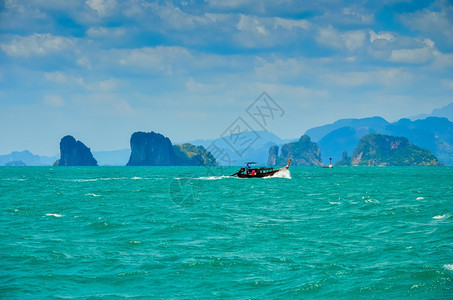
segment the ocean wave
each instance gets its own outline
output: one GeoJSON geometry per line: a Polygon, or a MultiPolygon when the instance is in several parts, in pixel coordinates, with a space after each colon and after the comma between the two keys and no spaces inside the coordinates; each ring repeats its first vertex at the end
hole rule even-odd
{"type": "Polygon", "coordinates": [[[432,218],[438,220],[447,218],[449,216],[446,214],[442,215],[437,215],[432,218]]]}
{"type": "Polygon", "coordinates": [[[267,177],[265,178],[279,178],[292,179],[291,176],[291,174],[289,170],[287,169],[283,169],[285,170],[281,170],[275,173],[273,176],[267,177]]]}
{"type": "Polygon", "coordinates": [[[85,195],[85,196],[100,197],[101,195],[96,194],[92,193],[88,193],[86,194],[85,195]]]}
{"type": "Polygon", "coordinates": [[[64,216],[64,215],[53,213],[48,213],[44,215],[47,216],[51,216],[59,218],[64,216]]]}
{"type": "Polygon", "coordinates": [[[221,176],[214,176],[202,177],[194,178],[192,179],[199,180],[218,180],[228,178],[235,178],[231,176],[227,176],[223,175],[221,176]]]}

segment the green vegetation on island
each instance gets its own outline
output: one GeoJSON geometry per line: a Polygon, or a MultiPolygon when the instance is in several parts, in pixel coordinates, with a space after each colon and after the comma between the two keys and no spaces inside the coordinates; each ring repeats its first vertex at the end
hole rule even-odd
{"type": "Polygon", "coordinates": [[[361,138],[358,145],[354,151],[352,157],[348,158],[345,151],[343,155],[343,160],[337,163],[336,165],[369,166],[438,166],[443,164],[429,151],[416,146],[404,137],[397,137],[375,133],[367,135],[361,138]]]}
{"type": "Polygon", "coordinates": [[[189,143],[184,143],[186,144],[181,144],[173,145],[173,149],[178,160],[178,165],[197,166],[201,165],[206,166],[213,166],[217,165],[216,160],[213,155],[202,146],[196,146],[189,143]]]}

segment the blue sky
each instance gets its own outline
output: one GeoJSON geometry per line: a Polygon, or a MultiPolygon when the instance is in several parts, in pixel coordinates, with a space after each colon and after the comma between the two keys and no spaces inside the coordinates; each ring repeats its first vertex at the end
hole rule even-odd
{"type": "Polygon", "coordinates": [[[173,1],[117,0],[33,0],[25,1],[4,0],[0,7],[0,154],[27,149],[40,155],[53,155],[59,152],[59,141],[65,134],[71,134],[95,151],[129,148],[130,135],[135,131],[158,131],[176,142],[218,137],[239,117],[247,120],[246,109],[264,91],[284,110],[284,115],[268,124],[266,129],[284,138],[296,138],[312,127],[334,122],[341,118],[357,118],[379,115],[390,121],[431,111],[453,101],[453,3],[449,1],[330,1],[254,0],[250,1],[196,0],[173,1]]]}

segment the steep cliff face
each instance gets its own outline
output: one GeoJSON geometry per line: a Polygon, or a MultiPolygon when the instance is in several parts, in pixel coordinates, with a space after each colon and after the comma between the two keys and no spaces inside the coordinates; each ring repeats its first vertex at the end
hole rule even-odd
{"type": "Polygon", "coordinates": [[[60,158],[58,162],[58,166],[97,166],[97,162],[94,158],[89,148],[80,141],[76,141],[74,137],[67,135],[61,139],[60,144],[60,158]]]}
{"type": "Polygon", "coordinates": [[[268,165],[271,166],[275,166],[277,163],[279,147],[276,145],[269,147],[269,152],[268,165]]]}
{"type": "Polygon", "coordinates": [[[147,133],[143,132],[135,132],[131,137],[131,150],[132,150],[129,161],[126,165],[131,166],[211,166],[216,165],[216,161],[212,154],[203,147],[190,144],[172,145],[170,139],[158,133],[152,132],[147,133]]]}
{"type": "Polygon", "coordinates": [[[370,134],[362,137],[349,162],[347,158],[340,162],[340,165],[367,166],[435,166],[442,165],[434,155],[430,151],[416,146],[410,142],[407,138],[401,137],[397,137],[379,134],[370,134]]]}
{"type": "Polygon", "coordinates": [[[136,132],[132,134],[130,141],[131,153],[127,166],[170,166],[175,164],[176,158],[170,139],[158,133],[152,132],[147,133],[143,132],[136,132]]]}
{"type": "MultiPolygon", "coordinates": [[[[283,145],[281,151],[281,155],[276,159],[275,164],[269,164],[272,165],[282,165],[286,164],[289,158],[292,158],[292,165],[297,166],[321,166],[321,152],[317,144],[311,141],[309,136],[304,135],[296,142],[283,145]]],[[[269,151],[269,162],[273,162],[274,158],[278,152],[278,146],[272,146],[269,151]]]]}

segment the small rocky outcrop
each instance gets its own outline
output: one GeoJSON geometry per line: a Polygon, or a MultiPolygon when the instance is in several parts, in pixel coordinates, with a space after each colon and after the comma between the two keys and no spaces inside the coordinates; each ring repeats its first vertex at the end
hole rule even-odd
{"type": "Polygon", "coordinates": [[[292,165],[297,166],[321,166],[321,152],[317,144],[311,141],[309,136],[304,135],[296,142],[285,144],[282,147],[280,156],[278,156],[274,164],[274,159],[278,153],[278,146],[272,146],[269,151],[269,165],[285,165],[290,157],[292,160],[292,165]]]}
{"type": "Polygon", "coordinates": [[[351,157],[349,157],[347,151],[345,150],[342,155],[342,160],[339,161],[334,165],[339,166],[350,166],[351,164],[351,157]]]}
{"type": "Polygon", "coordinates": [[[174,151],[177,158],[176,165],[187,166],[213,166],[217,165],[216,160],[213,155],[202,146],[196,146],[189,143],[179,144],[173,146],[174,151]]]}
{"type": "Polygon", "coordinates": [[[276,145],[269,147],[269,152],[268,165],[273,166],[275,166],[277,163],[279,147],[276,145]]]}
{"type": "Polygon", "coordinates": [[[212,154],[203,147],[190,144],[172,145],[170,139],[161,134],[153,132],[146,133],[144,132],[136,132],[132,134],[130,143],[131,147],[131,154],[127,166],[211,166],[216,165],[216,161],[212,154]]]}
{"type": "Polygon", "coordinates": [[[380,134],[370,134],[361,138],[357,147],[354,151],[351,158],[345,158],[336,165],[369,166],[437,166],[442,165],[434,155],[428,150],[416,146],[404,137],[398,137],[380,134]]]}
{"type": "Polygon", "coordinates": [[[60,144],[60,159],[55,163],[59,166],[97,166],[97,161],[93,156],[89,148],[84,144],[80,141],[76,140],[73,136],[67,135],[61,139],[60,144]]]}

